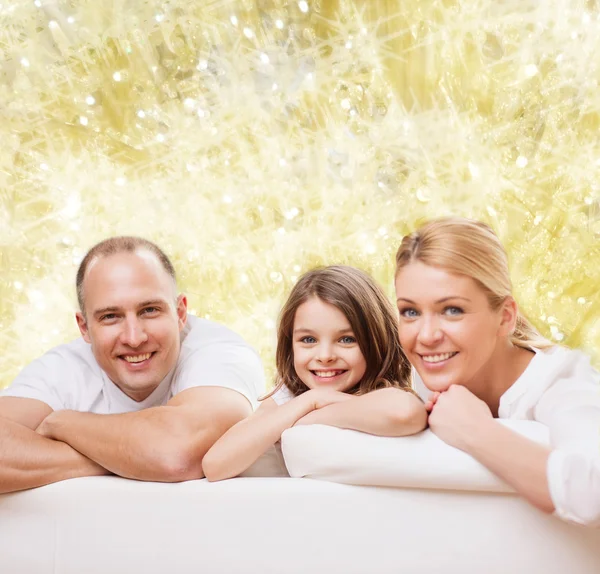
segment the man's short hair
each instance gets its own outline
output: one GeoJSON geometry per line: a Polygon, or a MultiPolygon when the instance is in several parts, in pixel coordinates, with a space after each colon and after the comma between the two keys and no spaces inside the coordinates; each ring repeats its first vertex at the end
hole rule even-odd
{"type": "Polygon", "coordinates": [[[165,271],[176,281],[176,275],[174,267],[167,255],[154,243],[148,240],[139,237],[131,236],[117,236],[105,240],[92,247],[85,255],[78,269],[76,277],[76,286],[78,303],[81,311],[85,313],[84,304],[83,282],[86,272],[93,259],[113,255],[124,252],[133,253],[139,249],[144,249],[149,251],[155,255],[158,259],[165,271]]]}

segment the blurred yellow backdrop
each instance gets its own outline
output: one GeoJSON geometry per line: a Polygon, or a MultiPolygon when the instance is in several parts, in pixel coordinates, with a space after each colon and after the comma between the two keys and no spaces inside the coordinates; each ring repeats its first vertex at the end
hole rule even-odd
{"type": "Polygon", "coordinates": [[[272,377],[275,317],[288,290],[301,272],[318,264],[349,263],[369,271],[392,293],[393,256],[403,234],[425,218],[453,213],[482,219],[493,225],[509,250],[515,292],[524,312],[552,340],[587,350],[597,366],[600,359],[600,171],[599,10],[597,1],[531,0],[305,0],[158,1],[10,0],[0,7],[0,387],[8,384],[23,366],[52,346],[76,337],[74,272],[87,247],[112,234],[136,234],[155,240],[172,256],[193,312],[230,325],[257,346],[272,377]]]}

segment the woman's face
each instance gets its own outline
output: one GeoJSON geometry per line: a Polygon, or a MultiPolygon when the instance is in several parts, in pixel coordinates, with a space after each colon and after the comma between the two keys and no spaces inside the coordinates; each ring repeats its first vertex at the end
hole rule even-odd
{"type": "Polygon", "coordinates": [[[503,305],[497,312],[491,309],[486,295],[477,282],[468,276],[451,274],[440,268],[428,266],[420,262],[413,262],[400,270],[395,281],[397,304],[399,311],[399,334],[400,342],[408,358],[428,388],[433,391],[445,391],[453,384],[459,384],[474,390],[485,376],[496,350],[509,333],[511,326],[503,305]]]}

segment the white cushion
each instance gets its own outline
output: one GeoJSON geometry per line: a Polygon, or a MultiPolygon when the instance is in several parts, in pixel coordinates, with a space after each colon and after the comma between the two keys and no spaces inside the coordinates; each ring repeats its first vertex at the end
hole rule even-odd
{"type": "MultiPolygon", "coordinates": [[[[305,477],[355,485],[361,485],[500,492],[514,492],[511,488],[468,454],[445,443],[428,429],[415,435],[406,437],[379,437],[356,431],[321,425],[302,425],[286,430],[282,436],[282,451],[290,476],[297,478],[305,477]]],[[[548,444],[548,428],[541,424],[533,421],[500,420],[500,422],[520,434],[540,443],[548,444]]]]}

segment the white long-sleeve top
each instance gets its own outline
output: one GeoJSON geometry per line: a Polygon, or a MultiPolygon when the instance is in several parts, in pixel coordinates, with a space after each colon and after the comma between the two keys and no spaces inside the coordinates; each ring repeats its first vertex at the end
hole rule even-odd
{"type": "MultiPolygon", "coordinates": [[[[551,452],[547,466],[547,475],[550,494],[555,507],[555,514],[563,520],[600,528],[600,374],[591,366],[589,358],[583,353],[558,346],[554,346],[548,349],[538,350],[521,377],[501,396],[498,413],[499,418],[537,421],[549,427],[551,452]]],[[[419,377],[415,376],[416,389],[424,398],[429,394],[419,377]]]]}

